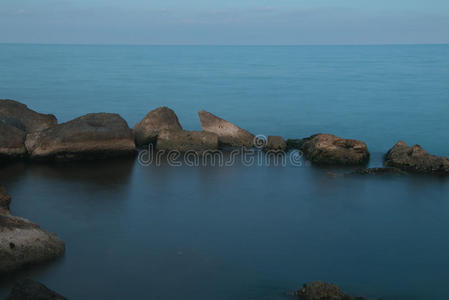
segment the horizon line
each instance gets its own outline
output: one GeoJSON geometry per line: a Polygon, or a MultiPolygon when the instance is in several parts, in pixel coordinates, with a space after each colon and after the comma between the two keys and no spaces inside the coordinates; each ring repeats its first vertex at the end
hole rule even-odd
{"type": "Polygon", "coordinates": [[[319,43],[315,44],[311,43],[297,44],[217,44],[197,43],[173,44],[169,43],[165,44],[149,43],[51,43],[13,42],[0,42],[0,45],[39,45],[70,46],[212,46],[235,47],[240,46],[244,47],[257,46],[271,46],[275,47],[284,46],[284,47],[291,46],[420,46],[433,45],[438,46],[449,45],[449,42],[443,43],[359,43],[319,43]]]}

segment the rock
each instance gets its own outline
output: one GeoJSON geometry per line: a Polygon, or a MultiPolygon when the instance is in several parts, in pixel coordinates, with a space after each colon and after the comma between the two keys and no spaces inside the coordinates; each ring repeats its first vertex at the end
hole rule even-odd
{"type": "MultiPolygon", "coordinates": [[[[8,209],[3,206],[3,210],[0,213],[0,274],[18,269],[30,264],[35,264],[49,260],[63,255],[65,251],[65,244],[54,234],[46,231],[30,221],[19,217],[11,216],[8,209]]],[[[1,196],[3,205],[11,201],[5,190],[3,190],[1,196]]]]}
{"type": "Polygon", "coordinates": [[[16,101],[12,100],[0,100],[0,123],[4,123],[17,128],[27,133],[43,130],[53,126],[57,124],[57,118],[53,115],[45,114],[41,114],[34,111],[30,109],[25,105],[16,101]]]}
{"type": "Polygon", "coordinates": [[[268,136],[267,139],[266,144],[264,148],[264,151],[283,151],[287,149],[287,145],[285,141],[282,137],[278,136],[268,136]]]}
{"type": "Polygon", "coordinates": [[[243,129],[206,111],[203,110],[198,113],[201,123],[203,130],[205,131],[214,133],[218,135],[219,143],[226,146],[239,147],[243,146],[248,147],[253,147],[254,143],[254,135],[243,129]]]}
{"type": "Polygon", "coordinates": [[[299,290],[294,293],[300,300],[366,300],[365,298],[359,297],[352,297],[344,293],[335,285],[318,281],[305,284],[299,290]]]}
{"type": "Polygon", "coordinates": [[[13,286],[11,293],[7,296],[6,300],[66,300],[66,298],[53,291],[49,289],[44,285],[38,282],[34,281],[30,279],[26,279],[18,282],[13,286]]]}
{"type": "Polygon", "coordinates": [[[286,143],[287,145],[287,149],[290,150],[299,150],[301,146],[302,142],[302,139],[287,139],[286,143]]]}
{"type": "Polygon", "coordinates": [[[406,175],[407,173],[397,168],[389,167],[385,167],[387,168],[378,168],[358,169],[348,175],[370,175],[374,176],[391,175],[406,175]]]}
{"type": "Polygon", "coordinates": [[[182,127],[179,122],[177,116],[174,111],[167,107],[160,107],[148,113],[145,118],[135,125],[133,131],[134,129],[135,140],[137,145],[140,146],[151,144],[156,142],[159,132],[164,129],[169,130],[182,130],[182,127]]]}
{"type": "Polygon", "coordinates": [[[11,200],[11,198],[4,187],[0,185],[0,214],[10,213],[9,212],[9,207],[11,200]]]}
{"type": "Polygon", "coordinates": [[[11,159],[21,157],[26,154],[26,149],[24,144],[26,135],[25,132],[15,127],[8,125],[4,123],[0,122],[0,160],[11,159]]]}
{"type": "Polygon", "coordinates": [[[173,150],[183,152],[187,151],[191,151],[202,152],[208,150],[214,150],[218,149],[218,137],[215,133],[200,131],[169,130],[161,130],[158,136],[157,142],[156,146],[158,150],[164,150],[169,151],[173,150]]]}
{"type": "Polygon", "coordinates": [[[446,157],[442,157],[431,155],[420,146],[419,145],[409,146],[404,141],[399,141],[393,148],[389,150],[385,157],[384,162],[386,166],[395,167],[405,171],[417,173],[442,175],[449,175],[449,159],[446,157]]]}
{"type": "Polygon", "coordinates": [[[127,124],[118,114],[100,113],[88,114],[65,123],[54,126],[45,130],[27,135],[25,143],[28,152],[31,158],[36,159],[47,159],[66,160],[89,159],[104,158],[129,155],[134,155],[136,148],[132,131],[127,124]]]}
{"type": "Polygon", "coordinates": [[[329,134],[317,134],[302,140],[301,149],[307,159],[316,164],[333,165],[358,165],[367,163],[369,159],[369,154],[367,146],[364,142],[356,140],[342,138],[329,134]]]}

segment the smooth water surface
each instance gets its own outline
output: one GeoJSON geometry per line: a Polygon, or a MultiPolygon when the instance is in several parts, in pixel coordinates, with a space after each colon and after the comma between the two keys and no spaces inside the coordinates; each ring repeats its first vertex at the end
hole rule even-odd
{"type": "MultiPolygon", "coordinates": [[[[238,162],[232,167],[197,167],[143,166],[130,158],[110,161],[66,164],[14,163],[0,167],[0,182],[4,183],[13,198],[12,213],[25,217],[56,233],[67,243],[67,253],[62,259],[15,273],[0,281],[0,298],[6,294],[14,280],[25,277],[37,279],[71,299],[288,299],[286,293],[311,280],[332,281],[349,293],[387,300],[447,300],[449,278],[449,180],[436,177],[330,177],[327,172],[346,172],[307,166],[244,166],[238,162]]],[[[449,45],[414,46],[230,47],[68,46],[21,45],[0,45],[0,98],[16,99],[41,112],[54,113],[62,123],[87,112],[119,112],[132,126],[150,110],[162,105],[173,107],[185,129],[200,129],[196,112],[204,108],[257,133],[299,138],[323,131],[366,141],[372,153],[371,166],[381,166],[383,154],[398,140],[420,144],[434,154],[449,155],[448,123],[449,101],[449,45]]]]}

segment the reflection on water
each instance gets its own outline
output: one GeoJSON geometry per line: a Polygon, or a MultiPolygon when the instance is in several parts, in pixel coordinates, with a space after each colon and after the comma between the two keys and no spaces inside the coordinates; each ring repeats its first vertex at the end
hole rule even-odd
{"type": "Polygon", "coordinates": [[[229,167],[171,167],[167,165],[143,167],[133,160],[116,159],[111,161],[64,164],[41,164],[17,163],[3,167],[0,177],[13,197],[12,210],[14,214],[26,217],[59,235],[67,244],[67,256],[52,263],[18,272],[11,278],[3,279],[0,288],[0,297],[7,292],[13,280],[29,276],[41,281],[72,299],[113,299],[136,298],[173,299],[285,299],[285,293],[310,280],[322,280],[334,282],[350,293],[386,299],[443,300],[448,292],[449,266],[447,231],[449,225],[448,180],[430,177],[331,177],[326,174],[334,169],[306,167],[244,166],[240,164],[229,167]]]}

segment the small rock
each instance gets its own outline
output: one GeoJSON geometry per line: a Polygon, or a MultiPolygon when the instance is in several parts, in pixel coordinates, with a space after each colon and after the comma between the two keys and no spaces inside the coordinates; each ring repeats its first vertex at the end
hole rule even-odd
{"type": "Polygon", "coordinates": [[[378,168],[358,169],[348,175],[370,175],[374,176],[389,175],[406,175],[407,173],[397,168],[390,167],[387,167],[383,168],[378,168]]]}
{"type": "Polygon", "coordinates": [[[171,150],[183,152],[190,151],[202,152],[208,150],[214,150],[218,149],[218,137],[215,133],[200,131],[169,130],[161,130],[158,136],[157,142],[156,146],[157,150],[164,150],[171,151],[171,150]]]}
{"type": "Polygon", "coordinates": [[[243,129],[206,111],[203,110],[198,113],[201,123],[202,127],[204,131],[209,132],[215,133],[218,137],[220,145],[235,147],[253,147],[254,143],[254,135],[243,129]]]}
{"type": "Polygon", "coordinates": [[[53,291],[49,289],[44,285],[38,282],[34,281],[30,279],[26,279],[18,282],[13,286],[11,293],[7,296],[6,300],[67,300],[66,298],[53,291]]]}
{"type": "Polygon", "coordinates": [[[301,150],[302,150],[306,158],[312,162],[317,164],[330,165],[359,165],[367,163],[369,159],[369,154],[368,149],[365,143],[361,141],[341,138],[330,134],[317,134],[302,140],[301,150]]]}
{"type": "Polygon", "coordinates": [[[366,300],[365,298],[359,297],[352,297],[347,295],[340,290],[336,285],[318,281],[303,285],[299,290],[294,293],[300,300],[366,300]]]}
{"type": "Polygon", "coordinates": [[[264,148],[265,151],[283,151],[287,149],[287,145],[285,141],[282,137],[278,136],[269,136],[268,135],[266,144],[264,148]]]}
{"type": "Polygon", "coordinates": [[[11,202],[11,198],[7,192],[5,188],[5,187],[0,185],[0,214],[5,213],[9,213],[9,206],[11,202]]]}
{"type": "Polygon", "coordinates": [[[419,145],[409,146],[404,141],[399,141],[393,148],[389,150],[385,157],[384,162],[386,166],[398,168],[405,171],[416,173],[442,175],[449,175],[449,159],[446,157],[441,157],[430,154],[419,145]]]}
{"type": "Polygon", "coordinates": [[[164,129],[169,130],[182,130],[182,126],[180,124],[177,116],[174,111],[167,107],[160,107],[148,113],[145,118],[135,125],[133,130],[134,130],[135,139],[137,146],[142,146],[155,143],[158,135],[160,131],[164,129]]]}
{"type": "Polygon", "coordinates": [[[79,159],[97,159],[120,156],[133,155],[136,149],[132,131],[124,120],[117,114],[98,113],[93,114],[88,114],[65,123],[51,127],[45,130],[27,135],[25,145],[29,154],[32,159],[78,160],[79,159]]]}
{"type": "Polygon", "coordinates": [[[299,150],[301,147],[302,143],[302,139],[287,139],[286,144],[287,142],[287,149],[290,150],[299,150]]]}

